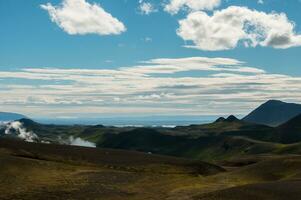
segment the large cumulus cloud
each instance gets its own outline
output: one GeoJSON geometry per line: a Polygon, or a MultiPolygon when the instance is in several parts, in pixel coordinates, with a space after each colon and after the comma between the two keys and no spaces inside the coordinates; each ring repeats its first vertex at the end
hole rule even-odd
{"type": "Polygon", "coordinates": [[[90,4],[84,0],[63,0],[62,4],[58,6],[54,6],[50,3],[44,4],[46,5],[41,5],[41,8],[48,11],[51,19],[54,22],[67,33],[73,35],[78,34],[82,35],[87,34],[110,35],[119,34],[126,31],[124,24],[103,9],[100,5],[96,4],[90,4]]]}
{"type": "Polygon", "coordinates": [[[222,10],[216,11],[211,15],[201,11],[191,12],[186,18],[179,21],[179,26],[177,33],[180,37],[187,41],[192,41],[193,45],[187,46],[203,50],[208,50],[212,51],[219,50],[226,50],[236,48],[241,42],[245,47],[267,46],[275,48],[287,48],[297,46],[301,46],[301,35],[297,34],[295,30],[295,24],[288,19],[285,13],[267,13],[249,9],[250,8],[236,6],[232,6],[222,10]]]}

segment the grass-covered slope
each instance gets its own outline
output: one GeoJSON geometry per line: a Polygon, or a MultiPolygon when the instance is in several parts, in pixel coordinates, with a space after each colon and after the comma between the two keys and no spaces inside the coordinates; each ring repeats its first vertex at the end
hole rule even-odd
{"type": "Polygon", "coordinates": [[[269,182],[240,186],[212,192],[208,194],[204,194],[193,198],[195,200],[253,200],[280,200],[299,199],[301,196],[301,180],[292,180],[288,181],[269,182]]]}
{"type": "Polygon", "coordinates": [[[217,172],[222,169],[218,167],[204,162],[188,160],[180,158],[148,154],[134,151],[128,151],[108,149],[90,148],[74,146],[50,144],[33,143],[29,143],[18,140],[8,139],[0,139],[0,147],[7,150],[13,155],[20,157],[26,158],[59,162],[63,162],[69,164],[81,164],[95,166],[99,165],[102,166],[107,166],[119,168],[126,167],[130,170],[136,170],[143,169],[147,165],[172,165],[184,168],[192,169],[189,171],[197,173],[204,175],[217,172]],[[203,167],[204,171],[201,170],[203,167]]]}
{"type": "Polygon", "coordinates": [[[27,143],[14,140],[0,139],[0,199],[7,200],[13,199],[32,200],[46,200],[50,199],[63,200],[67,199],[78,200],[86,199],[93,200],[194,200],[238,200],[242,199],[253,200],[261,199],[268,200],[274,200],[299,199],[301,188],[301,156],[267,156],[260,158],[250,156],[246,159],[253,162],[246,163],[244,157],[229,161],[231,167],[222,167],[202,162],[176,158],[129,151],[75,147],[59,145],[27,143]],[[244,165],[237,164],[245,161],[244,165]]]}
{"type": "Polygon", "coordinates": [[[210,164],[202,162],[163,156],[146,154],[137,152],[103,149],[87,148],[58,145],[28,143],[14,140],[0,139],[0,199],[6,200],[15,199],[29,200],[68,199],[114,200],[123,199],[139,200],[148,199],[167,199],[171,190],[178,187],[197,181],[200,177],[204,177],[225,171],[223,168],[210,164]]]}
{"type": "Polygon", "coordinates": [[[239,200],[243,199],[250,200],[255,200],[259,199],[268,200],[276,200],[297,199],[301,198],[301,171],[300,173],[301,160],[300,156],[271,156],[251,165],[239,168],[230,172],[216,175],[207,179],[208,182],[214,182],[217,184],[221,184],[221,188],[207,193],[201,193],[193,197],[193,199],[204,200],[239,200]],[[229,185],[224,188],[224,184],[229,185]]]}
{"type": "Polygon", "coordinates": [[[98,147],[102,147],[122,149],[133,150],[152,153],[169,155],[210,161],[226,159],[241,155],[250,155],[274,152],[280,146],[277,144],[253,140],[245,137],[237,136],[224,136],[220,135],[206,136],[202,136],[198,138],[193,138],[185,136],[177,136],[165,135],[153,129],[140,128],[118,134],[112,134],[104,135],[102,140],[98,143],[98,147]]]}

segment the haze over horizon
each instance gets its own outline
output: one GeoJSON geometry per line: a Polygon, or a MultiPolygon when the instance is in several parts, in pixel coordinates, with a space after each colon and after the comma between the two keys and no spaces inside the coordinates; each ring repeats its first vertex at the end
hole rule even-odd
{"type": "Polygon", "coordinates": [[[137,0],[133,1],[123,0],[33,0],[21,1],[15,0],[5,1],[1,0],[0,5],[0,111],[15,112],[37,118],[66,118],[126,116],[206,116],[246,115],[260,104],[270,99],[276,99],[288,102],[301,103],[301,72],[300,68],[301,40],[301,0],[284,1],[276,0],[243,1],[239,0],[216,0],[200,1],[184,0],[180,2],[175,0],[158,1],[152,0],[137,0]]]}

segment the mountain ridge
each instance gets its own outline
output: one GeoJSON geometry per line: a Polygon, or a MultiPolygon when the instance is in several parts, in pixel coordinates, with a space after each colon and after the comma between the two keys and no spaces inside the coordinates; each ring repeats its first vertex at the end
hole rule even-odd
{"type": "Polygon", "coordinates": [[[293,103],[288,103],[278,100],[269,100],[258,107],[252,111],[246,116],[242,119],[242,120],[253,123],[262,124],[270,126],[276,127],[286,122],[299,114],[301,114],[301,104],[293,103]]]}

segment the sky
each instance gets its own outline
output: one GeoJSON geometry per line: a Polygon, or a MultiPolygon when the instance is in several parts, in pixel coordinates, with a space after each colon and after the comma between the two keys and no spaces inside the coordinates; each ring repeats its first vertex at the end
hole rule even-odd
{"type": "Polygon", "coordinates": [[[244,115],[260,104],[270,99],[277,99],[289,102],[301,103],[301,70],[300,66],[301,44],[301,0],[113,0],[0,0],[0,111],[21,113],[33,117],[50,117],[63,118],[86,117],[190,115],[244,115]]]}

